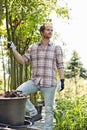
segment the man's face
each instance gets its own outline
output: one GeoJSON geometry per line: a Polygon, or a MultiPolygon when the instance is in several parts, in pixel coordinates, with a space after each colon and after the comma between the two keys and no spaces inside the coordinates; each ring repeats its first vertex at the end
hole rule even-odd
{"type": "Polygon", "coordinates": [[[45,27],[44,31],[42,33],[42,37],[46,39],[50,39],[52,36],[53,32],[53,28],[52,24],[46,24],[45,27]]]}

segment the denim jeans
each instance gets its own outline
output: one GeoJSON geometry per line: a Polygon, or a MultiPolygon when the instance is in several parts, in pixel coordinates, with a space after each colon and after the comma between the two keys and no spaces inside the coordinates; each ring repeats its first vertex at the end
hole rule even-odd
{"type": "MultiPolygon", "coordinates": [[[[28,81],[19,86],[17,89],[18,90],[22,91],[23,93],[28,95],[29,94],[34,92],[41,91],[44,97],[45,107],[45,119],[44,130],[53,130],[53,107],[54,99],[55,87],[48,87],[50,88],[43,87],[43,88],[38,85],[35,85],[33,81],[31,80],[28,81]]],[[[26,112],[29,112],[30,116],[33,116],[37,114],[37,110],[36,109],[29,99],[28,99],[26,103],[26,112]]]]}

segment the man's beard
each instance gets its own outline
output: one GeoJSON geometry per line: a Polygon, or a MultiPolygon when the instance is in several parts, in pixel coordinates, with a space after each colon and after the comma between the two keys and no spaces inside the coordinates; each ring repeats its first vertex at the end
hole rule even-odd
{"type": "Polygon", "coordinates": [[[46,36],[44,36],[44,39],[48,39],[48,40],[52,37],[46,36]]]}

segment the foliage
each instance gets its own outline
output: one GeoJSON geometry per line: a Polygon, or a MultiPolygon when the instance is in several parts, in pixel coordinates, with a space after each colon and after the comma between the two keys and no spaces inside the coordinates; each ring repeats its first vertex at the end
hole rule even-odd
{"type": "Polygon", "coordinates": [[[56,91],[55,98],[55,103],[56,107],[54,108],[54,112],[55,120],[54,125],[55,129],[53,130],[86,130],[87,128],[85,127],[87,127],[86,123],[87,117],[87,109],[86,111],[87,103],[87,80],[82,79],[84,78],[79,77],[77,81],[77,86],[75,85],[74,80],[74,78],[65,79],[65,89],[62,91],[58,93],[56,91]],[[76,87],[77,87],[77,95],[75,92],[76,87]]]}
{"type": "Polygon", "coordinates": [[[83,79],[87,79],[87,69],[86,69],[82,67],[80,69],[80,77],[85,78],[83,79]]]}
{"type": "Polygon", "coordinates": [[[68,63],[66,69],[67,67],[67,69],[70,73],[68,74],[66,73],[67,78],[69,75],[70,79],[71,77],[75,77],[75,76],[79,75],[81,65],[79,57],[77,52],[75,51],[74,51],[70,60],[68,63]]]}
{"type": "Polygon", "coordinates": [[[66,78],[72,78],[78,76],[85,78],[87,78],[87,71],[84,67],[83,69],[83,66],[81,62],[77,52],[75,51],[74,50],[72,56],[70,60],[67,64],[66,68],[65,73],[66,78]]]}
{"type": "Polygon", "coordinates": [[[65,98],[57,101],[57,104],[55,109],[54,110],[54,116],[56,121],[54,125],[55,125],[55,129],[53,130],[86,130],[87,124],[87,108],[86,110],[87,106],[87,96],[83,96],[79,98],[77,98],[74,100],[70,98],[65,98]]]}
{"type": "Polygon", "coordinates": [[[3,16],[2,18],[3,10],[3,0],[0,0],[0,25],[2,22],[2,20],[3,16]]]}

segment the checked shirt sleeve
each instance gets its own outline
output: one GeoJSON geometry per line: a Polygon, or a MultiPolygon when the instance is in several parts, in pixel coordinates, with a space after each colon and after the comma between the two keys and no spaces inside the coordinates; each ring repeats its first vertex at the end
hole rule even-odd
{"type": "Polygon", "coordinates": [[[27,62],[31,61],[31,45],[27,50],[23,56],[22,54],[22,56],[25,61],[25,63],[29,63],[27,62]]]}
{"type": "Polygon", "coordinates": [[[55,50],[56,48],[56,62],[57,68],[64,68],[63,57],[63,52],[61,47],[60,46],[56,46],[55,50]]]}

